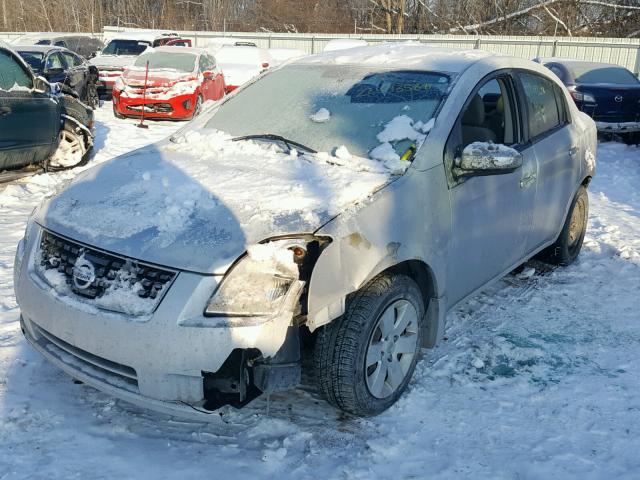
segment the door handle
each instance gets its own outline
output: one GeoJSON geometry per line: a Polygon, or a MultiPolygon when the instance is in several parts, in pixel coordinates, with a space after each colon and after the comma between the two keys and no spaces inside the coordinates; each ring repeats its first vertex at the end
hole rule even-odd
{"type": "Polygon", "coordinates": [[[537,176],[534,174],[529,174],[521,179],[519,184],[522,189],[528,188],[530,186],[534,183],[535,183],[537,176]]]}
{"type": "Polygon", "coordinates": [[[0,107],[0,116],[4,116],[10,114],[12,111],[13,110],[9,107],[0,107]]]}
{"type": "Polygon", "coordinates": [[[578,147],[576,146],[571,146],[569,150],[569,155],[571,156],[575,156],[578,152],[578,147]]]}

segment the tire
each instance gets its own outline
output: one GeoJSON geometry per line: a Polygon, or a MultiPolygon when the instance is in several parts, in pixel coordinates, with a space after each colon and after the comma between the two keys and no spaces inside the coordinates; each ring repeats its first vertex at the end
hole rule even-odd
{"type": "Polygon", "coordinates": [[[358,416],[376,415],[386,410],[398,400],[408,385],[418,360],[422,339],[425,307],[421,292],[415,282],[407,276],[392,274],[381,274],[349,299],[344,316],[319,329],[313,354],[314,376],[319,390],[329,403],[342,410],[358,416]],[[385,335],[390,339],[386,342],[385,335]]]}
{"type": "Polygon", "coordinates": [[[86,92],[86,104],[94,110],[98,108],[99,104],[99,98],[96,86],[94,82],[87,83],[86,92]]]}
{"type": "Polygon", "coordinates": [[[203,100],[201,95],[198,95],[196,101],[194,109],[194,111],[191,118],[195,118],[196,117],[201,113],[203,100]]]}
{"type": "Polygon", "coordinates": [[[64,126],[59,135],[59,144],[54,153],[47,161],[45,167],[45,171],[57,171],[69,169],[84,165],[87,163],[90,151],[87,146],[87,142],[83,132],[69,122],[65,122],[64,126]]]}
{"type": "Polygon", "coordinates": [[[113,104],[113,112],[114,116],[118,119],[124,119],[125,117],[125,116],[119,113],[116,108],[115,104],[113,104]]]}
{"type": "Polygon", "coordinates": [[[556,265],[567,266],[574,262],[580,252],[586,231],[588,215],[588,196],[586,186],[580,186],[574,198],[564,223],[563,228],[558,238],[554,244],[542,252],[541,259],[546,262],[556,265]]]}

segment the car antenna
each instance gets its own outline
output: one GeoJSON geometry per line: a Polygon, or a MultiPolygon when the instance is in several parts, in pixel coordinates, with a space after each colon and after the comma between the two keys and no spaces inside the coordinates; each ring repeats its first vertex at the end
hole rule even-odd
{"type": "Polygon", "coordinates": [[[143,96],[141,113],[141,117],[140,121],[137,126],[139,128],[148,129],[148,125],[144,123],[144,117],[146,105],[146,93],[148,76],[149,64],[148,59],[146,63],[145,78],[143,88],[143,96]]]}

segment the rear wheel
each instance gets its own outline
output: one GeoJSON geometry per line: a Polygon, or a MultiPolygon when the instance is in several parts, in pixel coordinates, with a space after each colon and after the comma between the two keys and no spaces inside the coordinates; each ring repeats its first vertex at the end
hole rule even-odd
{"type": "Polygon", "coordinates": [[[352,297],[343,316],[324,327],[318,333],[314,354],[314,371],[319,390],[332,405],[353,414],[363,416],[379,414],[395,403],[407,387],[417,363],[422,341],[422,324],[424,316],[424,304],[420,290],[413,280],[403,275],[381,274],[352,297]]]}
{"type": "Polygon", "coordinates": [[[588,194],[585,186],[581,186],[576,193],[559,237],[553,245],[542,252],[541,256],[543,260],[549,263],[566,266],[574,262],[580,252],[586,231],[588,215],[588,194]]]}
{"type": "Polygon", "coordinates": [[[59,143],[57,149],[47,163],[45,168],[49,171],[55,171],[73,168],[87,163],[89,154],[85,137],[83,131],[69,123],[65,124],[59,135],[59,143]]]}

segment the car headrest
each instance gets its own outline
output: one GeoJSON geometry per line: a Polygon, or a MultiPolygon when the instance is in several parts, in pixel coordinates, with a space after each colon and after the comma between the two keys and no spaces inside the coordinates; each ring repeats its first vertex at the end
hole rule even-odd
{"type": "Polygon", "coordinates": [[[482,126],[484,122],[485,118],[485,110],[484,103],[481,97],[477,93],[468,106],[462,118],[462,125],[478,126],[482,126]]]}

